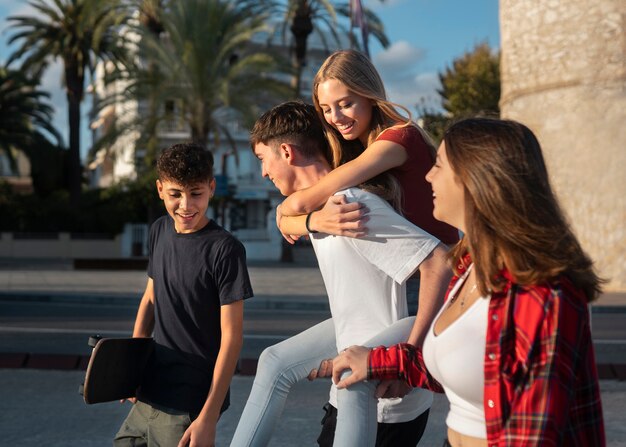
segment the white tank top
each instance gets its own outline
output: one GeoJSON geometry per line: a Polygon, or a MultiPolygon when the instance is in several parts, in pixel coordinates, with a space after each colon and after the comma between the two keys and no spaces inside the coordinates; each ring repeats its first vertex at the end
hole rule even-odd
{"type": "MultiPolygon", "coordinates": [[[[481,297],[455,321],[438,335],[434,334],[434,326],[446,306],[444,305],[432,323],[423,343],[423,356],[426,367],[431,374],[443,387],[450,404],[450,408],[446,421],[447,426],[462,434],[479,438],[487,438],[484,408],[484,358],[486,347],[486,338],[489,298],[481,297]]],[[[464,281],[463,276],[451,291],[450,297],[454,296],[464,281]]]]}

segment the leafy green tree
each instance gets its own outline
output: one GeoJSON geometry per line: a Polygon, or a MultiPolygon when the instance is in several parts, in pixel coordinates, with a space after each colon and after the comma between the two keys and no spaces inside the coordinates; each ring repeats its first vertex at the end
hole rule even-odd
{"type": "Polygon", "coordinates": [[[451,67],[446,68],[444,72],[439,74],[439,77],[442,87],[438,92],[442,98],[443,108],[453,117],[459,117],[481,113],[486,114],[499,114],[500,84],[499,53],[493,51],[486,42],[478,45],[471,51],[467,52],[454,60],[451,67]]]}
{"type": "Polygon", "coordinates": [[[439,73],[439,77],[442,87],[438,90],[445,113],[438,112],[421,104],[415,105],[422,126],[433,138],[435,142],[439,142],[443,137],[444,132],[451,122],[467,116],[484,115],[499,116],[500,83],[499,66],[499,54],[491,50],[487,42],[478,45],[472,50],[453,60],[451,67],[446,68],[443,73],[439,73]]]}
{"type": "Polygon", "coordinates": [[[126,18],[119,7],[119,2],[112,0],[55,0],[51,2],[44,0],[31,0],[28,4],[37,11],[37,15],[29,16],[13,16],[8,18],[15,33],[9,38],[9,43],[19,43],[19,48],[9,57],[9,63],[20,60],[24,69],[38,77],[52,61],[60,57],[64,67],[63,79],[65,84],[68,104],[69,139],[69,177],[68,182],[71,201],[74,205],[78,204],[81,192],[82,172],[80,157],[80,137],[81,103],[83,99],[87,72],[93,70],[97,59],[123,60],[124,46],[120,44],[118,27],[126,18]]]}
{"type": "Polygon", "coordinates": [[[422,128],[427,131],[432,138],[434,144],[438,145],[442,140],[444,133],[450,122],[450,118],[444,114],[433,111],[418,110],[419,115],[420,113],[419,123],[422,128]]]}
{"type": "Polygon", "coordinates": [[[49,94],[38,89],[39,80],[29,78],[22,73],[2,67],[0,67],[0,149],[8,158],[13,173],[17,170],[14,151],[19,150],[29,159],[34,190],[41,196],[46,195],[63,184],[65,152],[61,146],[61,137],[52,124],[53,109],[47,102],[49,94]],[[49,137],[53,138],[56,144],[51,143],[49,137]]]}

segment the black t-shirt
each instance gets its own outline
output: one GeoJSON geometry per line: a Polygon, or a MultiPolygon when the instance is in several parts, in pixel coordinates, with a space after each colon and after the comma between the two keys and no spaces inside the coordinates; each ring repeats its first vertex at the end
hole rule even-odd
{"type": "MultiPolygon", "coordinates": [[[[168,214],[155,221],[150,230],[148,276],[153,279],[155,299],[154,353],[148,365],[138,398],[158,408],[173,409],[197,414],[201,411],[209,392],[221,340],[220,306],[253,296],[246,264],[245,249],[237,239],[212,220],[199,231],[185,234],[176,233],[172,218],[168,214]]],[[[230,406],[228,394],[221,411],[230,406]]]]}

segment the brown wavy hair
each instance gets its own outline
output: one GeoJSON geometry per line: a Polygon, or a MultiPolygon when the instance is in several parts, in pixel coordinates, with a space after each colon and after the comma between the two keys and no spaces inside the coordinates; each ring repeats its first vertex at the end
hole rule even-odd
{"type": "Polygon", "coordinates": [[[595,272],[592,261],[582,248],[565,217],[552,190],[539,142],[531,130],[518,122],[487,118],[471,118],[454,123],[444,134],[446,154],[453,171],[464,187],[465,199],[465,224],[467,233],[450,253],[455,269],[464,253],[469,252],[475,265],[479,289],[483,294],[500,289],[502,282],[499,272],[504,266],[520,285],[538,284],[555,279],[561,275],[567,276],[575,286],[581,289],[590,301],[599,297],[602,281],[595,272]]]}
{"type": "Polygon", "coordinates": [[[368,142],[368,146],[373,143],[380,133],[390,127],[398,125],[405,126],[413,125],[419,130],[427,144],[433,160],[435,159],[435,148],[430,136],[413,121],[409,110],[402,106],[387,100],[386,92],[381,78],[375,67],[365,55],[355,50],[340,50],[330,55],[324,62],[316,74],[313,81],[313,102],[318,115],[324,126],[324,130],[333,154],[333,168],[357,157],[365,148],[358,140],[352,141],[345,141],[337,130],[327,123],[320,105],[317,92],[320,84],[331,79],[337,80],[345,85],[352,93],[369,99],[373,105],[368,142]],[[404,114],[400,113],[397,109],[403,110],[404,114]]]}

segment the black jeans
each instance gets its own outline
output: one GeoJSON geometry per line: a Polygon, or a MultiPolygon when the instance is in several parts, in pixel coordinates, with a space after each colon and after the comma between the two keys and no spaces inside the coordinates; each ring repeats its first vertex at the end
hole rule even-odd
{"type": "MultiPolygon", "coordinates": [[[[378,423],[376,447],[416,447],[423,434],[428,420],[429,410],[426,411],[413,420],[400,423],[378,423]]],[[[324,406],[325,414],[321,421],[322,429],[317,441],[319,447],[332,447],[333,445],[337,419],[337,409],[329,403],[324,406]]]]}

